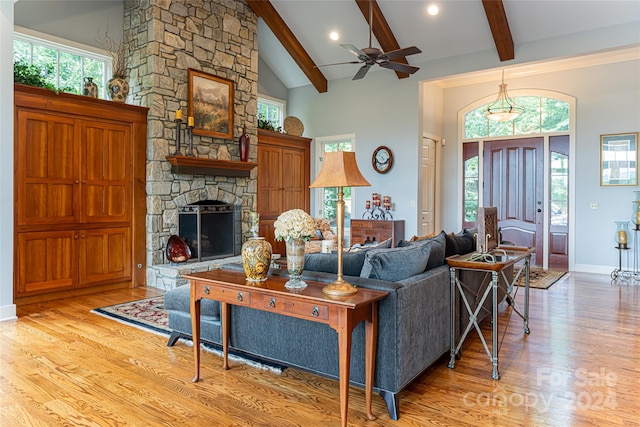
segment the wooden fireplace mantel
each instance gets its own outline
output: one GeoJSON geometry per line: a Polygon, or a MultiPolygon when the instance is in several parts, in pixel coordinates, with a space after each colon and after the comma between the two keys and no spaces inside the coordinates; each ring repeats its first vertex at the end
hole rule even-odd
{"type": "Polygon", "coordinates": [[[251,162],[242,162],[193,157],[194,156],[165,156],[171,165],[172,173],[181,174],[195,174],[240,177],[249,177],[251,170],[257,166],[257,163],[251,162]]]}

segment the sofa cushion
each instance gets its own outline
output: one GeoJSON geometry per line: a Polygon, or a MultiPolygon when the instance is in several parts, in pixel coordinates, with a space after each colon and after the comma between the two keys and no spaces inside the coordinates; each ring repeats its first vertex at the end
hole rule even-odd
{"type": "Polygon", "coordinates": [[[429,270],[445,264],[446,240],[446,234],[443,230],[441,233],[433,237],[415,241],[410,241],[402,240],[398,242],[398,247],[403,247],[419,245],[430,245],[431,247],[429,259],[426,270],[429,270]]]}
{"type": "MultiPolygon", "coordinates": [[[[337,253],[314,253],[305,255],[304,268],[307,271],[313,271],[337,274],[337,253]]],[[[361,251],[347,252],[343,253],[343,275],[360,277],[361,271],[367,250],[359,250],[361,251]]]]}
{"type": "Polygon", "coordinates": [[[364,261],[360,276],[365,277],[396,282],[421,273],[425,271],[428,262],[431,249],[431,245],[413,245],[399,248],[387,249],[373,249],[367,252],[364,261]]]}
{"type": "Polygon", "coordinates": [[[445,237],[446,241],[445,258],[454,255],[460,255],[468,253],[473,251],[474,247],[474,241],[472,237],[464,231],[458,234],[446,234],[445,237]]]}

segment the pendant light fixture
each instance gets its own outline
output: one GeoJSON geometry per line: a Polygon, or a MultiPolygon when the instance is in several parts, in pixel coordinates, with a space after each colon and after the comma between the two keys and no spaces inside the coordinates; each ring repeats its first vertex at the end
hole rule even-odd
{"type": "Polygon", "coordinates": [[[489,105],[486,111],[486,117],[491,120],[497,122],[502,122],[509,121],[514,119],[524,112],[524,108],[517,106],[513,99],[508,96],[507,90],[507,86],[504,82],[504,69],[502,72],[502,82],[499,87],[498,99],[489,105]]]}

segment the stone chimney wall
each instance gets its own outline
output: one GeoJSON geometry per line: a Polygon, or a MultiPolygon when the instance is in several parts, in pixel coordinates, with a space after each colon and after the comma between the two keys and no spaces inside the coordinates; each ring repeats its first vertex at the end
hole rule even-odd
{"type": "MultiPolygon", "coordinates": [[[[128,102],[149,107],[147,147],[147,274],[148,284],[153,281],[153,266],[165,264],[165,248],[169,236],[177,233],[177,206],[204,200],[218,200],[241,206],[245,212],[256,207],[257,169],[252,170],[250,178],[201,175],[173,174],[166,157],[176,151],[176,137],[175,110],[182,109],[185,122],[188,109],[188,83],[187,70],[190,68],[234,81],[234,140],[193,135],[194,147],[198,157],[218,159],[218,153],[227,149],[233,161],[239,161],[238,139],[245,124],[251,141],[249,160],[255,162],[257,158],[257,81],[258,77],[257,18],[244,1],[230,0],[201,1],[197,0],[124,0],[124,41],[128,52],[130,93],[128,102]]],[[[247,222],[244,213],[243,232],[247,222]]]]}

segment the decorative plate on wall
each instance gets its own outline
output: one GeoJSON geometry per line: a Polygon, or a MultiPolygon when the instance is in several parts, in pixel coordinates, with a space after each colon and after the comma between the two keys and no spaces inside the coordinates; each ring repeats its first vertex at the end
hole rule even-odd
{"type": "Polygon", "coordinates": [[[301,136],[304,131],[304,127],[301,121],[297,117],[289,116],[284,119],[283,126],[286,133],[292,135],[297,136],[301,136]]]}

